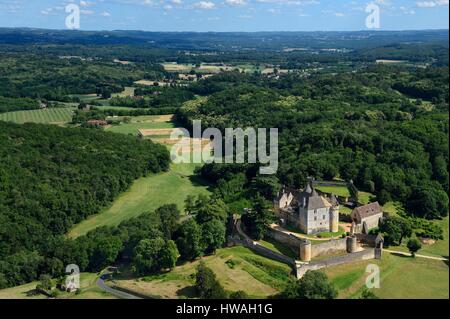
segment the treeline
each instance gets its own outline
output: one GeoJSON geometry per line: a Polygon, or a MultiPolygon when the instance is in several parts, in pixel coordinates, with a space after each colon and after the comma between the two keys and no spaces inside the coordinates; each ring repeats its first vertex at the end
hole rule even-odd
{"type": "Polygon", "coordinates": [[[169,154],[165,148],[150,141],[140,141],[132,137],[94,130],[62,128],[55,126],[31,124],[19,125],[0,122],[0,274],[5,269],[17,269],[5,276],[11,285],[25,282],[33,275],[33,271],[28,272],[29,263],[39,265],[56,262],[46,252],[50,243],[54,242],[57,247],[61,242],[57,236],[65,234],[72,225],[98,212],[129,187],[134,180],[148,174],[167,170],[169,166],[169,154]]]}
{"type": "Polygon", "coordinates": [[[44,274],[56,278],[64,276],[65,266],[71,264],[77,264],[81,271],[97,272],[117,263],[128,263],[136,275],[146,275],[168,270],[174,267],[178,261],[190,261],[206,254],[212,254],[225,243],[226,223],[228,216],[225,206],[220,200],[201,196],[197,198],[189,197],[186,201],[186,208],[190,213],[182,222],[180,218],[181,213],[174,204],[165,205],[152,212],[145,212],[135,218],[125,221],[114,227],[99,227],[85,235],[75,239],[69,239],[64,236],[49,236],[45,242],[41,243],[39,251],[30,249],[20,251],[0,259],[0,288],[22,284],[37,279],[44,274]]]}
{"type": "Polygon", "coordinates": [[[120,106],[138,108],[176,108],[181,107],[183,103],[194,98],[194,95],[191,91],[184,88],[176,87],[162,87],[157,90],[151,89],[136,88],[135,96],[140,96],[140,98],[122,97],[112,98],[109,103],[114,106],[120,106]]]}
{"type": "Polygon", "coordinates": [[[15,111],[22,110],[28,110],[39,109],[40,107],[40,103],[36,100],[28,98],[19,98],[21,99],[8,98],[0,96],[0,113],[15,111]]]}
{"type": "Polygon", "coordinates": [[[73,54],[69,54],[65,57],[19,52],[0,53],[0,81],[2,85],[0,89],[0,96],[15,98],[25,97],[37,99],[42,99],[67,102],[72,100],[70,94],[90,94],[95,93],[107,96],[111,94],[123,91],[124,87],[133,85],[134,81],[153,76],[157,74],[160,78],[165,75],[160,65],[144,64],[139,67],[135,65],[124,65],[110,61],[104,61],[96,57],[73,56],[73,54]],[[17,74],[22,75],[17,79],[17,74]]]}

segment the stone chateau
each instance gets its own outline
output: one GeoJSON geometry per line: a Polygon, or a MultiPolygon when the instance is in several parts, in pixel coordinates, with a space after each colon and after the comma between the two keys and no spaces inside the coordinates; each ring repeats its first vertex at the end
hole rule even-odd
{"type": "Polygon", "coordinates": [[[287,224],[299,229],[306,234],[313,234],[323,232],[338,232],[339,228],[339,203],[337,198],[333,195],[328,196],[319,194],[309,183],[303,191],[283,187],[274,201],[274,208],[276,214],[283,224],[287,224]]]}

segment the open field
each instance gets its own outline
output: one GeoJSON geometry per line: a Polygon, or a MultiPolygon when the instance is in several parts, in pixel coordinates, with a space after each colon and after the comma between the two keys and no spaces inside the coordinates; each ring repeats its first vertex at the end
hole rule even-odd
{"type": "Polygon", "coordinates": [[[367,264],[377,264],[380,268],[380,289],[375,289],[374,292],[378,297],[385,299],[398,299],[405,298],[412,299],[449,298],[449,268],[444,262],[419,258],[402,257],[386,253],[383,253],[382,260],[374,260],[352,263],[331,267],[324,270],[331,280],[339,290],[339,298],[358,298],[365,284],[366,277],[370,274],[365,272],[367,264]]]}
{"type": "MultiPolygon", "coordinates": [[[[80,284],[81,292],[77,294],[73,293],[69,293],[63,292],[58,291],[57,299],[103,299],[105,298],[112,299],[116,298],[102,291],[96,284],[98,276],[94,273],[80,273],[80,284]]],[[[41,294],[28,296],[27,294],[28,292],[32,293],[34,290],[38,282],[32,282],[27,284],[10,288],[0,290],[0,299],[46,299],[47,297],[41,294]]]]}
{"type": "MultiPolygon", "coordinates": [[[[225,289],[229,291],[234,291],[243,290],[253,297],[264,298],[275,294],[281,290],[285,285],[289,277],[291,270],[289,266],[256,254],[244,247],[236,246],[238,247],[219,249],[215,255],[202,258],[208,267],[212,269],[225,289]]],[[[136,279],[127,279],[117,280],[118,285],[143,294],[165,298],[191,298],[195,297],[195,291],[193,287],[195,280],[195,272],[200,260],[179,265],[169,273],[157,275],[136,279]]]]}
{"type": "MultiPolygon", "coordinates": [[[[119,125],[115,125],[107,127],[106,130],[111,132],[125,134],[131,134],[137,136],[140,129],[152,130],[161,129],[165,129],[164,133],[163,135],[169,137],[171,129],[175,128],[175,124],[171,121],[172,115],[162,115],[150,116],[146,115],[144,116],[139,116],[131,117],[131,123],[122,123],[119,125]]],[[[107,119],[115,119],[111,117],[107,119]]]]}
{"type": "Polygon", "coordinates": [[[140,110],[144,110],[146,109],[140,108],[125,107],[119,106],[103,105],[99,106],[97,105],[94,107],[100,110],[120,110],[127,111],[140,110]]]}
{"type": "Polygon", "coordinates": [[[118,93],[114,93],[110,96],[115,97],[130,97],[134,96],[135,87],[125,87],[123,92],[118,93]]]}
{"type": "Polygon", "coordinates": [[[92,102],[93,100],[97,100],[101,98],[95,93],[90,93],[92,94],[73,94],[69,96],[73,97],[81,99],[80,100],[80,101],[88,103],[88,102],[92,102]]]}
{"type": "Polygon", "coordinates": [[[194,68],[196,67],[192,64],[186,64],[168,63],[163,63],[162,65],[167,72],[188,72],[194,68]]]}
{"type": "Polygon", "coordinates": [[[78,224],[69,232],[68,236],[73,238],[84,234],[100,226],[111,225],[118,225],[121,221],[135,217],[144,212],[151,211],[156,209],[163,205],[173,203],[177,205],[180,210],[184,211],[184,201],[188,195],[209,194],[208,186],[196,177],[194,173],[195,164],[173,164],[168,172],[141,178],[135,181],[131,188],[116,199],[111,206],[96,215],[92,216],[78,224]]]}
{"type": "Polygon", "coordinates": [[[0,120],[13,122],[15,123],[22,124],[28,122],[47,124],[64,124],[71,121],[74,108],[49,108],[45,109],[32,110],[9,112],[0,114],[0,120]]]}

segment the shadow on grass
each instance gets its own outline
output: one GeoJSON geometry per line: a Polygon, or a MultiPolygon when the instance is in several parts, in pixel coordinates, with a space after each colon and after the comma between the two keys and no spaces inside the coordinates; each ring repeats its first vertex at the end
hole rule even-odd
{"type": "Polygon", "coordinates": [[[193,298],[197,297],[197,295],[196,291],[195,286],[188,286],[181,289],[180,289],[176,292],[177,296],[189,298],[193,298]]]}

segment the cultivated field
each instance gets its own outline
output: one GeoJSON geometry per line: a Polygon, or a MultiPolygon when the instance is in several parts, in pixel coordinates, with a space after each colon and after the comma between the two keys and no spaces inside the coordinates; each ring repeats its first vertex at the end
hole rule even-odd
{"type": "Polygon", "coordinates": [[[71,121],[74,108],[51,108],[47,109],[32,110],[9,112],[0,114],[0,120],[14,122],[20,124],[29,122],[47,124],[63,124],[67,123],[71,121]]]}
{"type": "MultiPolygon", "coordinates": [[[[207,266],[212,269],[225,289],[229,291],[234,291],[243,290],[253,297],[265,298],[275,294],[282,290],[288,280],[291,270],[289,266],[256,254],[244,247],[234,247],[230,248],[219,249],[215,255],[203,258],[207,266]]],[[[195,297],[195,291],[193,286],[195,282],[194,274],[199,263],[199,260],[178,266],[169,273],[136,279],[129,279],[117,280],[118,285],[143,294],[165,298],[191,298],[195,297]]]]}

